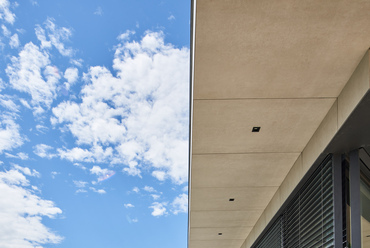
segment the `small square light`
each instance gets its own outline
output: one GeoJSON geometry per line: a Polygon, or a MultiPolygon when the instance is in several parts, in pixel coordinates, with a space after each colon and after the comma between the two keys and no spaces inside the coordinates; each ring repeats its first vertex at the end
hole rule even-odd
{"type": "Polygon", "coordinates": [[[221,234],[223,233],[218,233],[219,236],[223,235],[221,234]]]}
{"type": "Polygon", "coordinates": [[[252,128],[252,132],[259,132],[261,127],[256,127],[258,126],[252,128]]]}
{"type": "Polygon", "coordinates": [[[231,202],[235,201],[235,198],[230,198],[229,201],[231,202]]]}

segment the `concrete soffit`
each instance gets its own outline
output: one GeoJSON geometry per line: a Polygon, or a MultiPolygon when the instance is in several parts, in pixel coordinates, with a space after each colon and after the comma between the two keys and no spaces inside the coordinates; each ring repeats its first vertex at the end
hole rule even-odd
{"type": "Polygon", "coordinates": [[[276,2],[266,1],[243,1],[199,0],[193,1],[191,59],[191,110],[189,202],[189,248],[249,247],[255,240],[328,144],[369,89],[369,57],[370,33],[366,30],[370,21],[370,4],[359,1],[344,2],[298,1],[289,0],[276,2]],[[260,127],[260,132],[252,132],[253,127],[260,127]]]}

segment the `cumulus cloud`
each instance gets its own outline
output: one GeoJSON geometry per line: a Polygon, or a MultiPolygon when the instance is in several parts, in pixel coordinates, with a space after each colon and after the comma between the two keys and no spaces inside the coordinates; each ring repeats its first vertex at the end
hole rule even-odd
{"type": "Polygon", "coordinates": [[[10,4],[8,0],[0,0],[0,19],[5,20],[7,23],[12,24],[14,23],[16,15],[9,10],[10,4]]]}
{"type": "Polygon", "coordinates": [[[132,208],[135,206],[133,204],[129,203],[123,205],[125,206],[123,207],[128,208],[132,208]]]}
{"type": "Polygon", "coordinates": [[[172,205],[172,209],[171,212],[176,215],[180,213],[187,213],[188,209],[188,195],[186,194],[180,194],[179,196],[175,198],[171,205],[172,205]]]}
{"type": "MultiPolygon", "coordinates": [[[[53,125],[65,125],[76,139],[77,144],[92,149],[97,146],[113,148],[112,153],[102,157],[101,161],[125,165],[123,171],[131,175],[141,176],[142,166],[149,166],[153,171],[152,175],[160,180],[170,179],[177,184],[181,184],[187,181],[188,124],[188,87],[189,51],[186,47],[180,49],[164,42],[164,36],[162,32],[146,32],[139,42],[129,40],[131,31],[122,34],[119,38],[121,42],[116,48],[113,63],[114,75],[107,68],[99,66],[90,67],[88,72],[82,76],[86,83],[81,92],[81,101],[77,102],[67,101],[61,103],[52,110],[54,115],[51,119],[53,125]]],[[[86,154],[72,161],[98,162],[98,158],[91,151],[91,155],[86,154]]]]}
{"type": "Polygon", "coordinates": [[[0,115],[0,155],[3,151],[7,150],[8,151],[20,146],[23,144],[23,139],[20,134],[20,129],[19,125],[15,123],[14,118],[8,115],[2,114],[4,115],[0,115]]]}
{"type": "Polygon", "coordinates": [[[39,144],[35,146],[33,152],[38,156],[42,158],[46,158],[50,159],[57,156],[50,151],[54,149],[54,148],[48,145],[44,144],[39,144]]]}
{"type": "Polygon", "coordinates": [[[57,244],[62,241],[62,237],[54,233],[42,223],[43,217],[55,218],[57,215],[62,213],[61,209],[57,208],[53,202],[48,200],[44,200],[33,192],[37,188],[30,186],[29,182],[24,175],[33,172],[24,168],[18,168],[4,172],[0,172],[0,247],[8,248],[19,247],[29,248],[40,247],[45,244],[57,244]]]}
{"type": "Polygon", "coordinates": [[[78,69],[73,67],[68,67],[70,68],[67,68],[64,74],[64,78],[66,79],[69,84],[73,84],[77,81],[78,77],[78,69]]]}
{"type": "Polygon", "coordinates": [[[90,191],[91,190],[96,193],[101,194],[106,194],[106,191],[102,189],[97,189],[93,187],[90,187],[90,191]]]}
{"type": "Polygon", "coordinates": [[[12,63],[7,66],[6,71],[11,87],[19,91],[27,93],[32,97],[31,104],[34,109],[34,113],[39,114],[43,113],[45,109],[49,109],[52,102],[55,97],[56,89],[60,76],[57,68],[51,65],[48,54],[42,51],[35,45],[31,41],[24,46],[17,57],[12,57],[11,59],[12,63]]]}
{"type": "Polygon", "coordinates": [[[156,216],[154,217],[161,216],[167,214],[166,207],[164,207],[168,204],[164,202],[163,203],[155,202],[148,208],[152,208],[153,210],[151,214],[153,215],[151,216],[156,216]]]}
{"type": "Polygon", "coordinates": [[[115,174],[115,172],[111,170],[104,168],[103,170],[101,167],[97,166],[93,166],[92,170],[91,168],[90,170],[91,174],[94,174],[98,176],[98,182],[104,181],[105,180],[111,177],[115,174]]]}
{"type": "Polygon", "coordinates": [[[156,191],[153,187],[149,186],[146,186],[142,189],[148,192],[156,192],[156,191]]]}
{"type": "Polygon", "coordinates": [[[132,191],[136,193],[137,193],[141,190],[137,187],[134,187],[132,191]]]}

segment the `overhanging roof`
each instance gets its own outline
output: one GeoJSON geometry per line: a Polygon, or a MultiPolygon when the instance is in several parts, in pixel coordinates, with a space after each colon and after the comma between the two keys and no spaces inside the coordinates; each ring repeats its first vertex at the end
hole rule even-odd
{"type": "Polygon", "coordinates": [[[193,58],[193,81],[192,144],[191,154],[189,248],[217,248],[221,247],[236,248],[240,247],[295,162],[330,109],[370,45],[370,1],[296,1],[198,0],[194,5],[193,42],[192,46],[193,58]],[[252,132],[253,126],[261,126],[260,133],[252,132]],[[228,198],[236,198],[231,203],[228,198]]]}

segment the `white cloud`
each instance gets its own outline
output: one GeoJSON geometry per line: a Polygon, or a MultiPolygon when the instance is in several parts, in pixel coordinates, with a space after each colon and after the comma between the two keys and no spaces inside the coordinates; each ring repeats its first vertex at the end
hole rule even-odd
{"type": "Polygon", "coordinates": [[[111,170],[104,168],[103,170],[101,167],[97,166],[93,166],[92,170],[91,168],[90,170],[91,174],[94,174],[98,176],[98,182],[105,180],[109,178],[115,174],[115,172],[111,170]]]}
{"type": "Polygon", "coordinates": [[[188,209],[188,195],[186,194],[180,194],[179,196],[175,198],[171,205],[172,205],[172,210],[170,211],[176,215],[179,213],[187,213],[188,209]]]}
{"type": "Polygon", "coordinates": [[[145,186],[143,189],[143,190],[151,193],[152,192],[156,192],[156,191],[153,187],[149,186],[145,186]]]}
{"type": "Polygon", "coordinates": [[[56,155],[51,152],[50,151],[54,149],[54,148],[48,145],[44,144],[39,144],[35,146],[33,152],[38,156],[42,158],[46,158],[50,159],[54,157],[56,155]]]}
{"type": "Polygon", "coordinates": [[[49,55],[41,50],[31,42],[26,44],[20,52],[18,57],[12,57],[12,63],[7,66],[6,70],[5,70],[9,78],[10,85],[16,90],[30,94],[32,98],[31,104],[34,109],[34,113],[38,113],[41,114],[44,110],[49,108],[56,95],[56,87],[60,78],[58,69],[50,64],[49,55]]]}
{"type": "Polygon", "coordinates": [[[79,188],[81,189],[76,190],[76,193],[87,193],[87,190],[83,189],[79,188]]]}
{"type": "Polygon", "coordinates": [[[14,34],[14,35],[10,37],[10,39],[9,44],[11,48],[18,48],[20,44],[19,37],[18,39],[18,34],[14,34]]]}
{"type": "Polygon", "coordinates": [[[151,214],[153,215],[151,216],[161,216],[167,214],[166,207],[164,207],[168,204],[167,203],[163,203],[155,202],[148,208],[152,208],[153,210],[151,214]]]}
{"type": "Polygon", "coordinates": [[[13,24],[15,20],[16,15],[9,10],[10,4],[8,0],[0,0],[0,19],[4,20],[10,24],[13,24]]]}
{"type": "Polygon", "coordinates": [[[8,28],[4,25],[1,26],[1,27],[3,31],[4,36],[9,37],[10,37],[11,33],[8,28]]]}
{"type": "Polygon", "coordinates": [[[61,209],[57,208],[52,201],[45,200],[34,194],[35,188],[29,185],[29,182],[23,174],[17,170],[11,170],[6,172],[0,172],[0,247],[7,248],[19,247],[28,248],[42,247],[43,244],[57,244],[62,241],[62,237],[54,233],[42,223],[43,217],[55,218],[57,215],[62,213],[61,209]]]}
{"type": "Polygon", "coordinates": [[[14,164],[13,163],[12,168],[18,171],[23,173],[23,174],[28,176],[39,177],[41,176],[39,172],[34,169],[32,169],[32,171],[27,167],[22,167],[18,165],[14,164]]]}
{"type": "Polygon", "coordinates": [[[91,190],[96,193],[101,194],[106,194],[106,191],[102,189],[95,189],[94,187],[90,187],[90,191],[91,190]]]}
{"type": "Polygon", "coordinates": [[[12,112],[19,112],[19,106],[13,102],[13,97],[6,95],[0,95],[0,105],[7,109],[8,110],[12,112]]]}
{"type": "Polygon", "coordinates": [[[132,191],[136,193],[137,193],[141,190],[137,187],[134,187],[132,191]]]}
{"type": "Polygon", "coordinates": [[[158,200],[160,197],[160,195],[156,194],[151,194],[151,195],[153,198],[153,200],[158,200]]]}
{"type": "Polygon", "coordinates": [[[28,154],[27,153],[19,152],[18,154],[17,152],[17,157],[21,159],[22,160],[28,160],[29,158],[28,154]]]}
{"type": "Polygon", "coordinates": [[[64,44],[64,42],[68,41],[72,34],[72,31],[69,29],[64,27],[60,27],[60,28],[56,26],[53,19],[52,18],[48,18],[44,23],[45,29],[38,25],[36,26],[35,31],[36,35],[38,39],[41,43],[41,48],[44,49],[49,49],[53,46],[64,56],[71,57],[73,54],[73,50],[70,48],[66,48],[64,44]]]}
{"type": "Polygon", "coordinates": [[[96,12],[95,10],[94,15],[97,15],[102,16],[103,15],[103,11],[101,7],[99,7],[101,6],[97,7],[96,12]]]}
{"type": "Polygon", "coordinates": [[[37,124],[36,126],[36,130],[41,133],[42,133],[46,134],[44,133],[49,130],[49,128],[43,125],[37,124]]]}
{"type": "Polygon", "coordinates": [[[20,129],[19,125],[15,123],[14,119],[10,116],[3,114],[4,115],[0,115],[0,155],[3,151],[7,150],[8,151],[20,146],[23,144],[23,139],[20,134],[20,129]]]}
{"type": "MultiPolygon", "coordinates": [[[[89,146],[93,147],[97,145],[113,147],[114,149],[111,155],[104,158],[106,162],[125,165],[124,171],[131,175],[141,176],[141,171],[143,164],[150,167],[154,171],[152,175],[160,180],[170,179],[177,184],[181,184],[187,181],[188,125],[189,50],[185,48],[178,49],[170,44],[165,44],[163,32],[146,32],[140,42],[128,40],[133,32],[129,31],[119,36],[120,43],[116,48],[113,64],[115,75],[106,68],[97,66],[91,67],[88,72],[83,75],[86,84],[81,91],[81,102],[64,101],[53,109],[52,124],[57,125],[65,125],[76,139],[78,145],[89,146]]],[[[83,156],[81,161],[87,161],[83,156]]]]}
{"type": "Polygon", "coordinates": [[[64,78],[66,79],[68,83],[72,85],[73,84],[77,81],[78,77],[78,69],[73,67],[69,67],[71,68],[67,68],[64,74],[64,78]]]}
{"type": "Polygon", "coordinates": [[[85,186],[89,183],[88,182],[82,181],[75,181],[74,179],[73,183],[74,183],[76,187],[81,188],[87,187],[85,186]]]}
{"type": "Polygon", "coordinates": [[[51,172],[51,176],[54,180],[56,176],[60,174],[59,172],[53,171],[51,172]]]}
{"type": "Polygon", "coordinates": [[[176,19],[174,15],[171,14],[168,18],[168,20],[171,20],[169,21],[174,20],[176,19]]]}
{"type": "Polygon", "coordinates": [[[87,168],[81,164],[79,163],[74,163],[73,165],[83,170],[86,170],[87,168]]]}
{"type": "Polygon", "coordinates": [[[128,204],[124,204],[124,207],[127,208],[131,208],[135,207],[133,204],[129,203],[128,204]]]}

